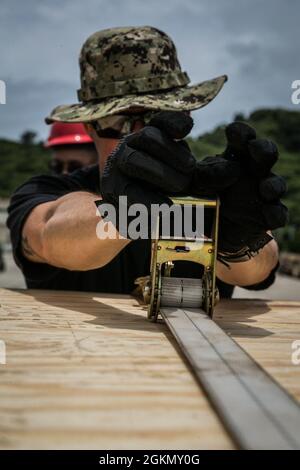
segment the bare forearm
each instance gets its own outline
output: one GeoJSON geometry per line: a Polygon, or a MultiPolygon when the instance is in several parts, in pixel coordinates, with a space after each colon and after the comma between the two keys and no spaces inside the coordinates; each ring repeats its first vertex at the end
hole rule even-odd
{"type": "MultiPolygon", "coordinates": [[[[115,239],[98,239],[96,232],[96,228],[100,218],[96,211],[96,207],[94,203],[100,197],[86,192],[76,192],[64,196],[51,204],[48,211],[44,215],[45,220],[41,221],[40,242],[40,249],[36,250],[41,260],[35,259],[37,262],[41,261],[59,267],[65,268],[71,270],[88,270],[97,268],[103,266],[113,259],[125,246],[130,241],[119,238],[115,239]]],[[[30,234],[26,237],[30,242],[30,234]]]]}
{"type": "Polygon", "coordinates": [[[261,282],[266,279],[272,270],[276,265],[278,261],[278,247],[276,242],[273,240],[264,247],[256,257],[250,259],[249,261],[237,263],[231,263],[228,267],[220,262],[217,262],[217,276],[223,281],[229,284],[241,286],[250,286],[261,282]]]}

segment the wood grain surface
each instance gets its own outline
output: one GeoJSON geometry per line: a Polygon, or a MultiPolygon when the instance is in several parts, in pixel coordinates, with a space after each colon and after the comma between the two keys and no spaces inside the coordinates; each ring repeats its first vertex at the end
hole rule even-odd
{"type": "Polygon", "coordinates": [[[0,449],[114,449],[167,449],[232,448],[233,444],[181,356],[165,324],[153,324],[146,319],[146,311],[136,300],[128,296],[115,296],[84,293],[40,291],[16,291],[1,289],[0,294],[0,339],[5,340],[7,351],[7,365],[0,365],[0,449]]]}
{"type": "MultiPolygon", "coordinates": [[[[0,448],[5,449],[76,449],[134,449],[170,449],[233,448],[234,444],[223,427],[185,362],[171,334],[164,324],[152,324],[146,318],[146,309],[130,296],[86,293],[0,289],[0,339],[5,341],[7,350],[7,365],[0,365],[0,448]]],[[[216,322],[230,335],[259,363],[295,397],[300,401],[300,366],[291,364],[292,342],[300,337],[300,302],[293,302],[233,300],[220,302],[216,310],[216,322]]]]}

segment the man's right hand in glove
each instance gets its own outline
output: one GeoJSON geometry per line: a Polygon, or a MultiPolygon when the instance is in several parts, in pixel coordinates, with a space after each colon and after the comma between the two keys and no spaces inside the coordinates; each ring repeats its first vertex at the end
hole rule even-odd
{"type": "Polygon", "coordinates": [[[128,204],[142,203],[149,209],[152,204],[170,203],[168,196],[177,194],[184,195],[191,195],[191,187],[199,188],[198,194],[207,195],[214,194],[226,188],[239,178],[239,164],[220,157],[208,157],[200,163],[196,161],[187,144],[182,140],[191,130],[193,122],[190,116],[181,112],[162,112],[155,115],[149,124],[140,131],[126,136],[120,143],[114,152],[108,157],[101,180],[101,191],[104,201],[118,205],[119,196],[127,196],[128,204]]]}

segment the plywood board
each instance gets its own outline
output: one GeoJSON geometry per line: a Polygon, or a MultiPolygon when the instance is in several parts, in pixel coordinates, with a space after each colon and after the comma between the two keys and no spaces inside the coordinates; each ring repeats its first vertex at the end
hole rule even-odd
{"type": "Polygon", "coordinates": [[[152,448],[170,449],[233,448],[233,443],[183,360],[165,324],[154,324],[147,321],[145,308],[128,296],[118,296],[70,292],[36,291],[17,291],[2,289],[0,293],[0,339],[5,341],[7,349],[7,365],[0,365],[0,449],[65,449],[113,449],[152,448]]]}
{"type": "MultiPolygon", "coordinates": [[[[5,340],[7,347],[7,365],[0,365],[0,449],[35,448],[130,449],[135,448],[233,448],[233,443],[196,382],[166,326],[147,322],[145,309],[134,298],[106,294],[42,291],[17,291],[2,289],[0,293],[0,339],[5,340]]],[[[284,387],[300,401],[300,366],[293,365],[291,358],[293,341],[300,338],[300,302],[281,302],[236,300],[222,302],[217,306],[215,320],[229,334],[284,387]]]]}

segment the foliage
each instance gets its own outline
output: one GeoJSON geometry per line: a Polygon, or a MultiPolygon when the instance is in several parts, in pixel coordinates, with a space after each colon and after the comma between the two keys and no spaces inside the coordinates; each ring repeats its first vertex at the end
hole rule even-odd
{"type": "Polygon", "coordinates": [[[44,173],[48,171],[49,153],[43,146],[41,143],[35,143],[34,140],[35,134],[28,131],[22,135],[22,142],[17,142],[1,139],[0,140],[0,197],[9,197],[13,190],[33,175],[44,173]]]}

